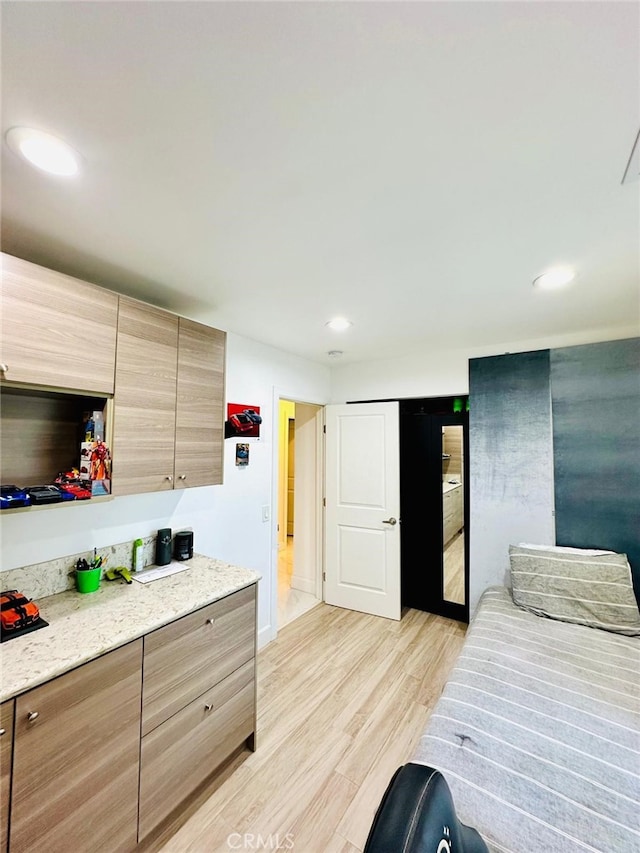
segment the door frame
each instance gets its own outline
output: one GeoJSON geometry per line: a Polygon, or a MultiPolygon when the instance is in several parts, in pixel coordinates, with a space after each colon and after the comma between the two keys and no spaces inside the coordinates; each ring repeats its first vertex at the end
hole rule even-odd
{"type": "MultiPolygon", "coordinates": [[[[403,588],[403,606],[410,606],[465,623],[469,623],[470,537],[469,525],[470,503],[469,476],[469,410],[453,412],[453,402],[457,399],[466,400],[469,396],[462,394],[448,397],[408,398],[400,401],[400,422],[401,444],[400,462],[401,480],[401,512],[405,520],[403,529],[404,558],[402,566],[403,588]],[[435,437],[440,436],[442,426],[463,426],[463,481],[464,557],[465,577],[464,582],[465,598],[464,605],[444,599],[444,576],[443,571],[444,549],[442,522],[443,512],[441,478],[441,463],[439,459],[441,444],[435,437]],[[406,588],[410,570],[409,554],[416,551],[416,539],[418,535],[415,518],[407,508],[413,503],[416,486],[414,469],[415,461],[409,458],[410,445],[414,440],[413,430],[408,429],[409,419],[420,414],[425,415],[428,431],[428,438],[417,453],[421,463],[426,466],[427,482],[425,492],[427,507],[433,519],[438,516],[437,534],[433,541],[437,546],[431,556],[438,554],[439,571],[429,584],[424,585],[425,596],[420,598],[422,605],[407,601],[406,588]]],[[[414,599],[415,584],[411,584],[414,599]]]]}
{"type": "Polygon", "coordinates": [[[270,572],[271,588],[269,641],[276,638],[278,631],[278,522],[280,444],[279,440],[280,414],[280,400],[286,400],[296,403],[317,406],[315,446],[315,471],[316,477],[315,500],[313,510],[315,517],[315,563],[315,595],[320,601],[324,601],[323,586],[324,552],[323,548],[324,534],[324,514],[323,507],[324,485],[324,409],[326,401],[308,398],[286,388],[273,386],[272,403],[272,430],[273,442],[271,487],[270,572]]]}

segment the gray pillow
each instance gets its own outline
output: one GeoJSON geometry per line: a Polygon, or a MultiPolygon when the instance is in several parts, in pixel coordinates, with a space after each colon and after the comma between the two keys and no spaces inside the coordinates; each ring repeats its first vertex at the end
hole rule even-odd
{"type": "Polygon", "coordinates": [[[640,614],[633,590],[630,567],[626,555],[608,551],[601,551],[552,546],[523,544],[509,546],[512,593],[514,602],[520,607],[539,615],[562,621],[585,625],[631,636],[640,635],[640,614]]]}

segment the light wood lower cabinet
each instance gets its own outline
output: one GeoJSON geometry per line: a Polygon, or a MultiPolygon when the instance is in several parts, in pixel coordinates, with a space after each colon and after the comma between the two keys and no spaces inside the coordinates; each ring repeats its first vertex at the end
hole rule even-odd
{"type": "Polygon", "coordinates": [[[0,705],[0,853],[6,853],[8,842],[8,829],[11,775],[13,740],[14,700],[8,700],[0,705]]]}
{"type": "Polygon", "coordinates": [[[149,634],[144,637],[144,669],[142,719],[142,735],[146,734],[249,660],[255,658],[255,584],[224,598],[149,634]]]}
{"type": "Polygon", "coordinates": [[[463,494],[462,487],[456,487],[443,494],[443,541],[445,546],[450,541],[452,537],[462,529],[464,524],[463,515],[463,494]]]}
{"type": "Polygon", "coordinates": [[[25,851],[68,851],[94,853],[98,850],[129,851],[136,846],[139,764],[142,640],[136,640],[16,698],[16,712],[10,830],[10,853],[25,851]]]}
{"type": "Polygon", "coordinates": [[[219,600],[0,705],[0,781],[1,853],[97,853],[129,853],[244,744],[255,749],[256,715],[256,583],[219,600]]]}
{"type": "Polygon", "coordinates": [[[156,827],[254,732],[255,684],[253,660],[248,662],[178,712],[142,739],[141,758],[139,839],[143,839],[156,827]]]}
{"type": "Polygon", "coordinates": [[[253,747],[256,724],[255,648],[256,634],[256,588],[254,584],[146,636],[144,640],[144,673],[143,686],[139,840],[143,839],[174,811],[176,807],[246,741],[253,747]]]}

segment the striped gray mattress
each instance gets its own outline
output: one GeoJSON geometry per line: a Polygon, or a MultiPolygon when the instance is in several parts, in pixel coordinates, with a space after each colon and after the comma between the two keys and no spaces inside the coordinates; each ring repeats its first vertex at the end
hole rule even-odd
{"type": "Polygon", "coordinates": [[[459,818],[479,831],[492,851],[519,853],[640,851],[640,643],[639,639],[537,616],[515,606],[507,589],[500,587],[485,591],[459,657],[411,760],[439,768],[450,786],[459,818]]]}

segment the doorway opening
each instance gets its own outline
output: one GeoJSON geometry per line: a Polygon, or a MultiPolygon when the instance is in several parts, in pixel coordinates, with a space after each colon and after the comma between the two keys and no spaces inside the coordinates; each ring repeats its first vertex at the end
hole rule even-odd
{"type": "Polygon", "coordinates": [[[277,566],[277,626],[279,630],[322,601],[322,510],[321,503],[322,481],[322,406],[279,398],[278,463],[277,566]]]}
{"type": "Polygon", "coordinates": [[[402,533],[401,546],[401,582],[403,606],[419,609],[468,622],[469,563],[468,436],[468,397],[459,397],[406,400],[400,402],[400,465],[402,533]]]}

